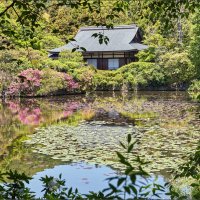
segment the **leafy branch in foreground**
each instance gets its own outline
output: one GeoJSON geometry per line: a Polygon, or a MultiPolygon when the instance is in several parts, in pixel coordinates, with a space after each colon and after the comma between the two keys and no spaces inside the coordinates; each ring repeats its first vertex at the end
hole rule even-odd
{"type": "Polygon", "coordinates": [[[200,142],[199,140],[198,145],[194,153],[191,153],[188,158],[188,161],[179,166],[178,170],[174,173],[176,173],[175,179],[182,178],[192,178],[192,182],[190,185],[190,186],[192,189],[192,198],[195,199],[199,199],[200,195],[200,142]]]}

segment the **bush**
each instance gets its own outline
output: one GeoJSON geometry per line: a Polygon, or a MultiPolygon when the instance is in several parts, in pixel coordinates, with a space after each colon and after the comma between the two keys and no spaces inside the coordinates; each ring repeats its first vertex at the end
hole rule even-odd
{"type": "Polygon", "coordinates": [[[200,92],[200,80],[194,80],[188,89],[189,91],[200,92]]]}
{"type": "Polygon", "coordinates": [[[20,73],[16,79],[16,81],[12,82],[10,86],[9,85],[9,90],[7,94],[10,95],[14,96],[23,95],[33,96],[38,89],[40,85],[41,81],[42,72],[38,70],[34,70],[31,68],[26,70],[25,70],[20,73]]]}
{"type": "Polygon", "coordinates": [[[186,83],[192,80],[193,77],[195,77],[196,73],[195,67],[194,66],[189,58],[187,53],[185,52],[179,53],[173,52],[169,52],[160,57],[160,65],[163,69],[166,77],[167,77],[167,82],[172,85],[173,84],[177,86],[179,86],[184,83],[186,83]]]}
{"type": "Polygon", "coordinates": [[[94,89],[99,90],[118,90],[122,89],[122,86],[127,85],[129,86],[129,89],[136,88],[138,87],[136,86],[147,86],[145,85],[154,86],[161,85],[165,83],[164,74],[161,68],[157,65],[153,63],[143,62],[134,62],[119,68],[120,69],[109,71],[111,70],[97,70],[92,67],[86,66],[88,67],[83,67],[79,69],[74,70],[73,75],[79,82],[81,82],[82,87],[86,90],[90,88],[90,90],[94,89]]]}
{"type": "Polygon", "coordinates": [[[66,92],[72,91],[76,89],[79,89],[79,84],[75,82],[71,76],[65,73],[58,72],[51,69],[49,69],[39,70],[30,68],[21,72],[16,79],[16,80],[11,83],[8,90],[7,94],[13,96],[35,96],[40,95],[38,96],[45,95],[50,95],[54,94],[60,90],[64,90],[66,92]]]}
{"type": "Polygon", "coordinates": [[[58,72],[51,69],[46,69],[42,70],[43,73],[40,87],[36,94],[38,95],[50,95],[54,94],[60,90],[64,90],[65,92],[69,92],[79,88],[79,84],[75,82],[71,76],[65,73],[58,72]]]}
{"type": "Polygon", "coordinates": [[[43,48],[46,50],[50,50],[54,48],[58,48],[56,47],[64,45],[64,41],[63,43],[62,40],[56,36],[48,34],[45,34],[44,39],[43,37],[41,41],[42,45],[42,49],[43,48]]]}
{"type": "Polygon", "coordinates": [[[123,84],[123,78],[121,74],[117,70],[109,71],[98,70],[94,77],[94,87],[101,90],[111,90],[120,89],[120,88],[123,84]]]}
{"type": "Polygon", "coordinates": [[[156,53],[154,52],[156,52],[156,48],[152,46],[149,46],[148,49],[144,50],[138,52],[137,55],[136,55],[140,62],[151,62],[155,61],[156,57],[156,53]]]}
{"type": "Polygon", "coordinates": [[[200,80],[194,80],[188,89],[189,93],[192,98],[193,99],[199,101],[200,101],[200,80]]]}
{"type": "Polygon", "coordinates": [[[73,74],[74,78],[79,82],[81,90],[88,91],[94,90],[94,77],[97,71],[96,70],[94,67],[86,66],[87,67],[83,67],[75,69],[74,68],[73,74]]]}
{"type": "Polygon", "coordinates": [[[145,85],[152,86],[158,86],[164,84],[165,82],[164,72],[163,72],[162,68],[154,63],[144,62],[133,62],[118,69],[117,72],[122,74],[123,77],[125,82],[133,87],[142,86],[147,86],[145,85]]]}
{"type": "Polygon", "coordinates": [[[71,72],[71,73],[75,70],[73,69],[79,68],[84,66],[83,57],[81,53],[79,52],[64,51],[60,53],[58,59],[54,60],[50,58],[47,58],[47,57],[41,60],[41,62],[42,66],[46,68],[47,67],[55,70],[61,72],[71,72]]]}

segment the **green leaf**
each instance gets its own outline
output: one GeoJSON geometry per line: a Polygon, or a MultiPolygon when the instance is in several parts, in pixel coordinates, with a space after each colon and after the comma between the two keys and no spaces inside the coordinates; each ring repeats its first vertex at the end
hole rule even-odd
{"type": "Polygon", "coordinates": [[[119,142],[121,146],[125,149],[126,149],[126,146],[121,142],[119,142]]]}
{"type": "Polygon", "coordinates": [[[128,134],[127,138],[127,142],[130,143],[132,138],[131,139],[131,134],[128,134]]]}
{"type": "Polygon", "coordinates": [[[129,153],[133,150],[134,144],[133,142],[128,148],[128,153],[129,153]]]}
{"type": "Polygon", "coordinates": [[[137,195],[138,193],[136,188],[132,185],[131,184],[130,188],[137,197],[137,195]]]}
{"type": "Polygon", "coordinates": [[[129,187],[128,186],[124,186],[124,190],[129,194],[131,193],[131,191],[129,187]]]}
{"type": "Polygon", "coordinates": [[[125,180],[126,182],[126,178],[119,178],[117,184],[118,188],[125,180]]]}
{"type": "Polygon", "coordinates": [[[116,151],[118,158],[122,161],[126,160],[125,159],[125,158],[121,153],[117,152],[116,151]]]}

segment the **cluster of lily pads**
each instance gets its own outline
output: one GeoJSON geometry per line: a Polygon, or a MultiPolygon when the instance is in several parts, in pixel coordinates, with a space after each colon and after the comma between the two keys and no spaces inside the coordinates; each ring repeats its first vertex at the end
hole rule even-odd
{"type": "Polygon", "coordinates": [[[111,125],[104,121],[96,121],[90,122],[84,121],[77,126],[69,126],[65,125],[59,126],[55,125],[45,128],[39,128],[36,134],[32,135],[30,140],[26,141],[26,144],[33,145],[34,152],[50,155],[54,159],[58,159],[64,161],[77,162],[81,161],[98,164],[105,164],[120,169],[121,166],[117,163],[116,151],[120,151],[119,145],[119,141],[123,141],[125,138],[127,133],[132,133],[133,137],[139,141],[130,159],[134,159],[138,155],[142,156],[145,160],[151,162],[146,166],[146,170],[153,172],[175,168],[183,161],[182,157],[196,147],[196,142],[198,139],[199,133],[198,131],[190,133],[178,131],[169,130],[160,127],[156,125],[152,127],[135,127],[132,125],[123,126],[115,125],[111,125]]]}

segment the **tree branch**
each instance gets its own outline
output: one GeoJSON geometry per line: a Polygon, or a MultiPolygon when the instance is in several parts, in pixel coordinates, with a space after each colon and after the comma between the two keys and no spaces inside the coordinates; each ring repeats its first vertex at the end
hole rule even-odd
{"type": "Polygon", "coordinates": [[[4,15],[9,9],[13,7],[16,2],[16,0],[12,0],[14,1],[8,6],[4,9],[5,10],[0,13],[0,17],[4,15]]]}

